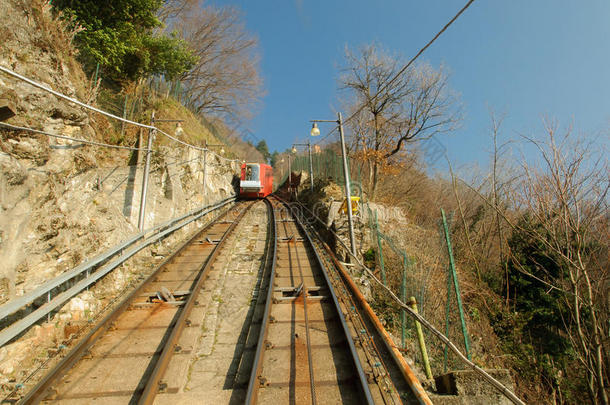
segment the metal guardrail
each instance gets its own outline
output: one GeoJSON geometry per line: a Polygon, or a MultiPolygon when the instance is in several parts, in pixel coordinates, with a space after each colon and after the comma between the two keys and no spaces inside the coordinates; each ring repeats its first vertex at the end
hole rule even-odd
{"type": "Polygon", "coordinates": [[[45,283],[28,293],[0,306],[0,317],[3,319],[42,298],[47,298],[47,302],[35,310],[4,329],[0,333],[0,347],[7,343],[51,312],[104,276],[144,248],[205,215],[234,201],[236,197],[231,197],[209,206],[199,208],[181,216],[167,221],[140,233],[73,269],[45,283]],[[82,275],[86,273],[86,277],[68,289],[51,299],[52,290],[63,285],[73,279],[82,275]],[[91,270],[101,265],[117,254],[121,255],[91,274],[91,270]],[[133,246],[130,250],[123,251],[142,239],[143,243],[133,246]]]}

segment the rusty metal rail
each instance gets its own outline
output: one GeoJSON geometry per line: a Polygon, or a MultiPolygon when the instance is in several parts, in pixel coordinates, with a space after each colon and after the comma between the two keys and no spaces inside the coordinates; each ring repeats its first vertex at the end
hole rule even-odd
{"type": "Polygon", "coordinates": [[[188,316],[190,311],[196,304],[197,296],[214,260],[228,237],[253,203],[249,202],[236,205],[185,243],[161,264],[157,268],[150,277],[131,293],[61,360],[20,402],[25,404],[69,400],[83,400],[108,397],[131,403],[151,404],[158,390],[164,388],[161,380],[173,354],[182,350],[177,343],[183,329],[189,326],[188,316]]]}
{"type": "Polygon", "coordinates": [[[247,404],[264,403],[403,403],[390,379],[383,380],[375,377],[374,368],[380,368],[381,364],[378,359],[366,354],[367,346],[353,340],[359,337],[355,330],[356,324],[344,316],[345,308],[338,296],[347,292],[337,291],[326,273],[328,264],[318,253],[310,237],[298,219],[290,214],[290,210],[278,200],[271,198],[274,209],[272,220],[274,225],[275,253],[264,315],[246,398],[247,404]]]}

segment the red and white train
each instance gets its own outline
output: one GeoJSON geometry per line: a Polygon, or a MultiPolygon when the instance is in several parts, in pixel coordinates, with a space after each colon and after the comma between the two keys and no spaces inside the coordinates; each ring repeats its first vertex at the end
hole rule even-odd
{"type": "Polygon", "coordinates": [[[240,188],[240,197],[245,198],[263,198],[273,192],[273,171],[272,167],[266,164],[256,163],[245,163],[241,165],[240,188]]]}

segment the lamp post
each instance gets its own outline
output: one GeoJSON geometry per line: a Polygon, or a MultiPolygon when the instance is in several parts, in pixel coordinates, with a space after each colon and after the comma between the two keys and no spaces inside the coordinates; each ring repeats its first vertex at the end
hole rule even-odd
{"type": "Polygon", "coordinates": [[[312,158],[311,147],[311,143],[309,140],[308,143],[296,143],[292,145],[292,152],[296,154],[296,146],[307,146],[308,148],[309,163],[310,179],[310,188],[313,193],[314,182],[313,179],[313,171],[312,158]]]}
{"type": "Polygon", "coordinates": [[[292,155],[288,154],[288,167],[289,179],[289,183],[288,187],[289,195],[292,196],[292,191],[291,193],[292,188],[292,184],[291,175],[292,171],[291,170],[291,156],[292,155]]]}
{"type": "Polygon", "coordinates": [[[317,125],[318,122],[330,122],[335,123],[338,125],[340,137],[342,156],[344,177],[347,212],[351,249],[351,253],[355,259],[357,258],[356,251],[356,246],[353,223],[351,198],[350,179],[347,161],[345,142],[341,114],[339,111],[337,120],[310,120],[312,123],[311,136],[316,136],[320,135],[320,131],[317,125]]]}

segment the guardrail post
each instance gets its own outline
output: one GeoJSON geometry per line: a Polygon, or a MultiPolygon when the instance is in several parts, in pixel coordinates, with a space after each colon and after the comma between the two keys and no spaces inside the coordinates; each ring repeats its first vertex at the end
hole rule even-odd
{"type": "MultiPolygon", "coordinates": [[[[127,115],[127,109],[128,95],[126,94],[125,96],[123,112],[122,118],[125,119],[126,119],[127,115]]],[[[123,120],[121,123],[121,136],[124,136],[125,128],[125,123],[123,120]]]]}
{"type": "MultiPolygon", "coordinates": [[[[143,179],[142,187],[141,200],[139,214],[138,228],[142,232],[145,226],[145,219],[146,199],[148,184],[150,168],[150,163],[152,151],[152,144],[155,132],[154,128],[149,130],[149,131],[144,174],[143,179]]],[[[151,118],[151,126],[154,126],[155,118],[155,114],[153,110],[151,118]]]]}
{"type": "MultiPolygon", "coordinates": [[[[48,304],[51,300],[51,291],[48,291],[47,294],[47,302],[48,304]]],[[[49,313],[51,312],[47,313],[47,322],[50,322],[51,313],[49,313]]]]}
{"type": "MultiPolygon", "coordinates": [[[[426,376],[428,379],[432,379],[433,377],[430,366],[426,347],[422,330],[421,325],[419,321],[415,320],[416,329],[420,350],[422,357],[422,361],[424,365],[426,376]]],[[[413,311],[416,313],[418,313],[416,298],[411,296],[408,303],[413,311]]]]}

